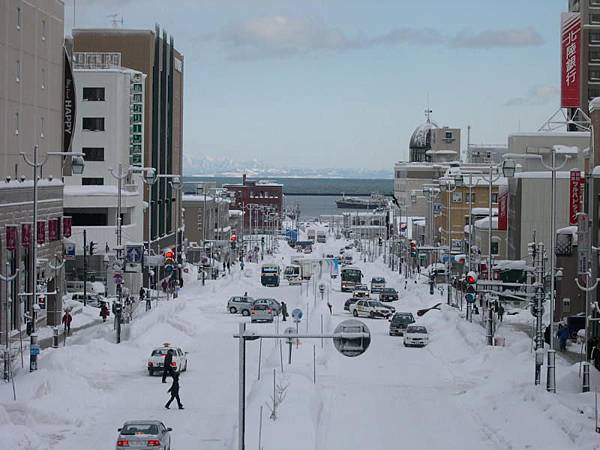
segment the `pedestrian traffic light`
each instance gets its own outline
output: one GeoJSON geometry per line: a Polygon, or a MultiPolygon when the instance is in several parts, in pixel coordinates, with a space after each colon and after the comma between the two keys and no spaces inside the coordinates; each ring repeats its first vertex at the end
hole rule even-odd
{"type": "Polygon", "coordinates": [[[413,257],[417,257],[417,245],[416,241],[412,240],[411,242],[410,240],[410,256],[413,257]]]}
{"type": "Polygon", "coordinates": [[[96,247],[96,243],[92,241],[90,241],[89,248],[89,254],[90,256],[94,254],[96,247]]]}
{"type": "Polygon", "coordinates": [[[469,285],[475,285],[477,282],[477,274],[473,271],[471,271],[467,273],[466,280],[469,285]]]}
{"type": "Polygon", "coordinates": [[[170,249],[166,249],[163,254],[164,258],[164,264],[166,267],[171,266],[175,263],[174,258],[175,257],[174,252],[170,249]]]}
{"type": "Polygon", "coordinates": [[[477,275],[474,271],[469,271],[466,276],[466,284],[467,282],[465,297],[465,301],[470,304],[475,303],[477,294],[476,289],[477,275]]]}

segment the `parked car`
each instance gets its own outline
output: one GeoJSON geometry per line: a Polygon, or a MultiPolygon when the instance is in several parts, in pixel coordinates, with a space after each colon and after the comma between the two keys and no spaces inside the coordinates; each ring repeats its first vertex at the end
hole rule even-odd
{"type": "Polygon", "coordinates": [[[251,318],[251,323],[260,322],[273,322],[275,314],[273,308],[268,305],[264,304],[254,304],[250,310],[251,318]]]}
{"type": "Polygon", "coordinates": [[[350,306],[361,300],[361,298],[353,297],[347,300],[346,301],[344,305],[344,310],[349,311],[350,311],[350,306]]]}
{"type": "Polygon", "coordinates": [[[170,433],[173,428],[167,428],[161,421],[153,420],[140,420],[138,421],[128,421],[124,423],[123,427],[118,429],[119,433],[116,445],[116,450],[129,449],[152,449],[171,450],[171,438],[170,433]]]}
{"type": "Polygon", "coordinates": [[[279,315],[279,314],[281,310],[281,304],[276,300],[272,298],[258,298],[254,301],[253,306],[256,305],[263,304],[268,306],[273,309],[274,316],[275,315],[279,315]]]}
{"type": "Polygon", "coordinates": [[[418,346],[422,347],[427,345],[429,338],[427,330],[424,326],[409,325],[404,334],[404,346],[418,346]]]}
{"type": "Polygon", "coordinates": [[[233,296],[228,300],[227,307],[228,311],[232,314],[240,313],[244,316],[249,316],[251,307],[255,300],[251,297],[247,296],[233,296]]]}
{"type": "Polygon", "coordinates": [[[104,297],[98,294],[94,294],[88,293],[84,296],[83,292],[79,292],[71,294],[71,299],[79,302],[84,303],[84,297],[86,300],[86,306],[101,307],[102,302],[106,301],[104,297]]]}
{"type": "Polygon", "coordinates": [[[150,377],[151,376],[158,372],[162,373],[164,366],[164,359],[166,356],[168,351],[171,350],[174,352],[172,360],[171,366],[175,371],[180,372],[187,371],[188,362],[187,361],[187,352],[182,351],[180,347],[175,347],[168,343],[166,343],[161,346],[154,349],[151,354],[148,360],[147,366],[150,377]]]}
{"type": "Polygon", "coordinates": [[[415,322],[413,314],[409,312],[396,312],[390,320],[389,333],[390,336],[402,336],[407,327],[415,322]]]}
{"type": "Polygon", "coordinates": [[[366,298],[370,297],[370,292],[368,286],[364,285],[359,285],[354,288],[353,293],[353,297],[366,298]]]}
{"type": "Polygon", "coordinates": [[[398,293],[395,288],[389,288],[385,287],[380,293],[379,296],[379,300],[383,302],[388,301],[397,301],[399,298],[398,293]]]}
{"type": "Polygon", "coordinates": [[[374,293],[380,293],[385,288],[385,284],[386,284],[385,278],[381,277],[373,277],[371,281],[371,292],[374,293]]]}
{"type": "Polygon", "coordinates": [[[368,300],[361,299],[357,302],[351,305],[349,308],[354,317],[358,317],[363,316],[373,318],[388,318],[391,314],[390,310],[384,306],[379,302],[368,300]]]}

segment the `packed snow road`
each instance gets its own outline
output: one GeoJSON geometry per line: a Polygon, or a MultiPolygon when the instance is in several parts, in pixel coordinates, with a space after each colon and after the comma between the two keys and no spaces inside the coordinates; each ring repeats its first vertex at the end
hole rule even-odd
{"type": "MultiPolygon", "coordinates": [[[[372,342],[365,354],[355,358],[342,357],[329,341],[303,340],[293,347],[292,365],[287,364],[287,344],[269,340],[247,343],[247,449],[258,448],[260,413],[262,407],[261,447],[266,450],[379,450],[403,447],[415,449],[597,449],[590,423],[590,409],[573,406],[590,401],[572,388],[575,368],[559,367],[558,384],[560,395],[553,395],[532,386],[532,360],[526,335],[501,328],[510,345],[501,349],[486,347],[483,328],[475,321],[468,324],[456,309],[443,305],[441,311],[431,311],[417,321],[428,328],[431,343],[423,348],[404,348],[401,337],[388,336],[388,320],[362,319],[372,331],[372,342]],[[280,404],[272,411],[273,373],[280,404]]],[[[274,289],[260,286],[259,264],[247,264],[243,274],[236,265],[231,276],[202,285],[190,272],[179,299],[159,302],[149,313],[140,312],[124,335],[125,341],[117,346],[111,324],[100,325],[72,337],[65,348],[43,352],[37,373],[20,372],[16,378],[17,402],[12,401],[12,386],[0,385],[0,449],[38,450],[115,449],[117,430],[127,419],[159,419],[172,429],[172,449],[228,450],[237,448],[237,340],[233,338],[240,320],[250,320],[226,312],[227,299],[233,295],[267,296],[286,301],[289,311],[300,306],[305,314],[299,330],[319,332],[322,320],[324,331],[331,331],[341,321],[352,316],[342,308],[350,294],[339,292],[340,281],[324,276],[321,281],[330,288],[323,301],[313,288],[283,285],[274,289]],[[149,377],[145,365],[151,350],[167,341],[188,351],[189,370],[180,379],[183,410],[164,409],[169,384],[162,384],[160,376],[149,377]],[[326,305],[327,297],[334,308],[331,316],[326,305]]],[[[357,262],[368,282],[372,276],[382,276],[400,292],[400,300],[393,303],[397,311],[412,312],[444,300],[441,294],[429,295],[426,285],[409,280],[390,271],[380,259],[373,263],[357,262]]],[[[315,245],[313,256],[338,252],[345,242],[330,237],[327,243],[315,245]]],[[[280,254],[265,259],[286,264],[295,252],[282,243],[280,254]]],[[[272,332],[290,325],[277,322],[270,324],[248,324],[248,328],[272,332]]]]}

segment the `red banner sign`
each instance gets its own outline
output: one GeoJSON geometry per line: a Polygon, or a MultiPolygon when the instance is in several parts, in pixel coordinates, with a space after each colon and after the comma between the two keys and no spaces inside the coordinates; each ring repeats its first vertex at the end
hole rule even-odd
{"type": "Polygon", "coordinates": [[[51,241],[55,241],[59,239],[59,220],[61,219],[55,218],[48,220],[48,240],[51,241]]]}
{"type": "Polygon", "coordinates": [[[498,197],[498,231],[506,231],[508,226],[508,192],[505,192],[498,197]]]}
{"type": "Polygon", "coordinates": [[[583,211],[583,203],[585,180],[581,175],[579,170],[574,169],[570,171],[569,198],[569,225],[577,225],[577,214],[583,211]]]}
{"type": "Polygon", "coordinates": [[[68,216],[64,216],[66,217],[63,217],[63,236],[69,238],[67,237],[71,237],[72,225],[72,218],[68,216]]]}
{"type": "Polygon", "coordinates": [[[5,226],[6,236],[6,248],[7,250],[12,251],[16,250],[17,244],[17,226],[15,225],[7,225],[5,226]]]}
{"type": "Polygon", "coordinates": [[[36,228],[37,234],[36,232],[37,239],[37,243],[41,245],[45,243],[46,234],[45,232],[46,226],[45,228],[46,222],[44,221],[37,221],[37,230],[36,228]]]}
{"type": "Polygon", "coordinates": [[[31,233],[32,224],[30,223],[22,223],[21,226],[21,245],[24,247],[30,247],[31,245],[32,238],[31,233]]]}
{"type": "Polygon", "coordinates": [[[563,13],[561,16],[561,107],[566,108],[576,108],[581,106],[580,84],[581,72],[581,32],[582,26],[581,21],[581,17],[579,13],[563,13]]]}

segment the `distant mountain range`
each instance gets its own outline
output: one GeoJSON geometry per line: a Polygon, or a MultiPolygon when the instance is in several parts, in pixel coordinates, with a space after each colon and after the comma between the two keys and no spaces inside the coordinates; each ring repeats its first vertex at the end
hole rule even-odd
{"type": "Polygon", "coordinates": [[[204,176],[227,177],[240,176],[245,173],[250,177],[284,177],[307,178],[349,178],[388,179],[393,178],[393,170],[376,170],[341,168],[312,168],[290,167],[278,167],[259,160],[240,161],[225,157],[215,157],[203,155],[183,155],[183,171],[185,176],[204,176]]]}

